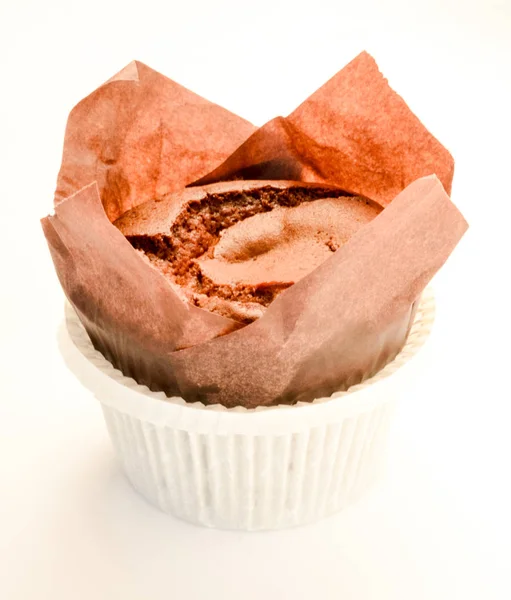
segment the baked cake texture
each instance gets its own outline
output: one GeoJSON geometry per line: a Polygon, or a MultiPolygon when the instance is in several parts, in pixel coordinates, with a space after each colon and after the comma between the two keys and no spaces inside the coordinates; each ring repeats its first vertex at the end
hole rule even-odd
{"type": "Polygon", "coordinates": [[[276,296],[307,275],[326,260],[364,225],[377,216],[382,209],[377,203],[332,186],[284,181],[235,181],[187,189],[182,192],[144,203],[124,214],[114,224],[143,256],[166,277],[182,299],[202,308],[248,324],[260,317],[276,296]]]}

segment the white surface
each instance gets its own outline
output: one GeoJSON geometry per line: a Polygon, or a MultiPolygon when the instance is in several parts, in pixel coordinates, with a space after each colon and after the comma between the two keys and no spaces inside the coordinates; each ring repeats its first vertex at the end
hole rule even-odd
{"type": "Polygon", "coordinates": [[[257,2],[170,2],[33,2],[0,0],[0,170],[2,186],[0,400],[0,595],[1,599],[102,600],[273,598],[428,599],[510,598],[511,523],[510,460],[511,454],[509,368],[511,321],[505,275],[509,279],[511,206],[509,195],[511,76],[511,5],[508,1],[360,2],[257,2]],[[98,406],[65,367],[57,345],[61,336],[63,299],[37,219],[50,211],[67,115],[72,105],[135,57],[258,124],[290,110],[364,47],[373,53],[391,84],[455,156],[457,163],[453,195],[472,227],[436,281],[437,320],[431,347],[432,367],[413,402],[401,405],[396,422],[390,473],[380,489],[356,506],[315,526],[267,534],[240,534],[199,529],[157,512],[132,491],[116,465],[98,406]]]}

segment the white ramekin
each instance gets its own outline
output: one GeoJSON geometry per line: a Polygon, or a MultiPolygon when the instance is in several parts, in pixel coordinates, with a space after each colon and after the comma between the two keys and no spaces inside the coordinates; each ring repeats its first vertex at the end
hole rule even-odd
{"type": "Polygon", "coordinates": [[[377,479],[384,463],[389,421],[397,399],[408,390],[421,361],[412,360],[429,335],[434,318],[433,293],[428,288],[423,295],[406,345],[397,357],[375,376],[345,391],[307,403],[250,410],[187,403],[181,398],[168,398],[162,393],[153,392],[117,371],[92,345],[84,329],[70,305],[66,305],[66,323],[69,336],[81,353],[96,369],[86,368],[74,361],[68,365],[101,403],[109,434],[127,476],[136,490],[160,509],[193,523],[210,527],[251,530],[283,528],[312,522],[337,511],[354,500],[377,479]]]}

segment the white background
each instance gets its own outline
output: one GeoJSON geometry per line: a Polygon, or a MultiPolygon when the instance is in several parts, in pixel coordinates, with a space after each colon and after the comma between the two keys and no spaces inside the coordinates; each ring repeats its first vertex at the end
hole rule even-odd
{"type": "Polygon", "coordinates": [[[511,1],[357,2],[201,1],[37,2],[0,0],[0,191],[1,195],[0,272],[0,598],[7,600],[220,599],[284,598],[454,600],[510,598],[511,540],[510,330],[511,144],[511,1]],[[314,526],[274,533],[248,534],[202,530],[159,513],[135,494],[118,470],[97,403],[65,367],[57,342],[62,342],[63,299],[38,221],[51,210],[67,115],[73,105],[135,57],[204,96],[259,124],[279,114],[286,114],[364,48],[372,53],[392,85],[457,159],[453,197],[472,227],[435,282],[439,310],[434,335],[428,347],[430,366],[415,395],[401,405],[395,424],[389,473],[383,485],[357,505],[314,526]]]}

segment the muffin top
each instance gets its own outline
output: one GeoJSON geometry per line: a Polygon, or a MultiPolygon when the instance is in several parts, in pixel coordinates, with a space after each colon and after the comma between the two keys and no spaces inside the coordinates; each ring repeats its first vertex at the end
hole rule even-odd
{"type": "Polygon", "coordinates": [[[260,317],[276,296],[314,270],[344,244],[365,224],[377,216],[382,209],[378,204],[360,196],[354,196],[337,187],[288,181],[235,181],[187,189],[182,192],[144,203],[124,214],[114,224],[143,256],[164,275],[183,300],[205,309],[244,323],[249,323],[260,317]]]}

